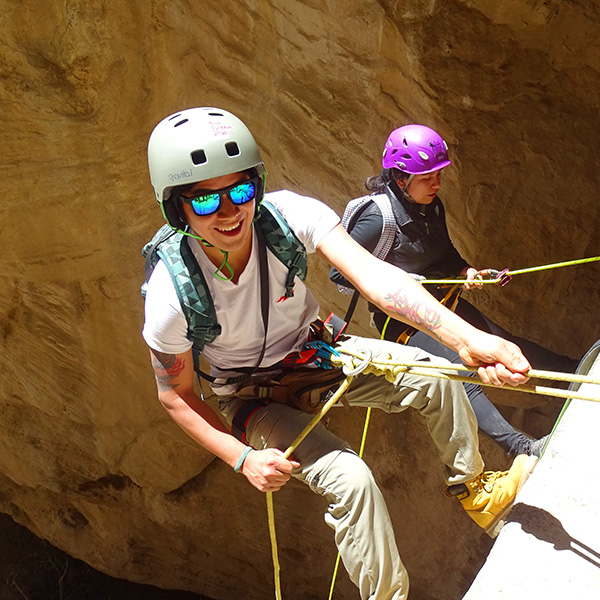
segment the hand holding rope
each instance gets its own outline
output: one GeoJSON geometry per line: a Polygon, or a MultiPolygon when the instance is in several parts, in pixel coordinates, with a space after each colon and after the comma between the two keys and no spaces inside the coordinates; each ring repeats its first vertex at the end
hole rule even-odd
{"type": "MultiPolygon", "coordinates": [[[[478,271],[482,277],[476,280],[475,283],[480,284],[494,284],[503,286],[510,282],[513,276],[528,273],[594,262],[600,261],[600,257],[586,258],[563,262],[515,270],[504,269],[500,271],[493,269],[486,269],[478,271]],[[486,275],[490,277],[488,279],[482,278],[486,275]]],[[[466,278],[454,279],[425,279],[419,278],[420,283],[424,284],[441,285],[459,284],[471,283],[466,278]]]]}

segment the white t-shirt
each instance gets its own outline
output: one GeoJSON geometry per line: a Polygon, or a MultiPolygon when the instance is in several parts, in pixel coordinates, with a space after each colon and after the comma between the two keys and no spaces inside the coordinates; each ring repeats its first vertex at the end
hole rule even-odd
{"type": "MultiPolygon", "coordinates": [[[[263,344],[264,334],[260,304],[260,278],[256,234],[253,230],[253,241],[250,259],[237,284],[214,277],[216,268],[203,251],[199,241],[189,237],[190,247],[205,277],[222,331],[214,342],[205,346],[202,355],[211,365],[211,374],[219,379],[238,374],[234,369],[242,367],[255,367],[263,344]]],[[[268,366],[281,360],[289,353],[300,349],[307,337],[310,323],[317,317],[319,307],[315,298],[301,280],[296,277],[293,298],[284,298],[287,267],[271,252],[267,250],[270,296],[268,331],[265,353],[261,365],[268,366]]],[[[193,343],[187,338],[187,323],[166,265],[159,260],[148,282],[145,306],[145,320],[143,336],[147,344],[155,350],[169,354],[181,354],[190,349],[193,343]]],[[[308,252],[313,253],[321,240],[340,222],[335,212],[318,200],[284,190],[267,194],[265,198],[279,210],[308,252]]],[[[230,394],[234,387],[212,385],[217,394],[230,394]]]]}

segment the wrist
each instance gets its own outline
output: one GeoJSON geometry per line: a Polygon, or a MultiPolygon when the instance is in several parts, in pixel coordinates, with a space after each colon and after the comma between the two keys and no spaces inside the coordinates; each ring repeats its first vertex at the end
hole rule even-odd
{"type": "Polygon", "coordinates": [[[245,461],[248,455],[253,449],[251,446],[247,446],[243,451],[234,467],[234,472],[239,473],[243,467],[245,461]]]}

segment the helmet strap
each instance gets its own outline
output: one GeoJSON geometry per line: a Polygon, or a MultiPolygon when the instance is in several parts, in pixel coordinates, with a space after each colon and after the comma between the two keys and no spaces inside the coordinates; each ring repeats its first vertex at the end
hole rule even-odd
{"type": "MultiPolygon", "coordinates": [[[[389,190],[398,200],[403,199],[412,204],[416,204],[414,200],[410,195],[406,189],[406,185],[403,187],[398,184],[394,177],[386,186],[389,190]]],[[[411,180],[415,175],[409,175],[407,182],[411,180]]]]}
{"type": "MultiPolygon", "coordinates": [[[[234,273],[233,269],[229,263],[229,255],[228,251],[224,251],[219,248],[218,249],[223,255],[223,260],[219,266],[214,273],[215,277],[223,281],[229,281],[234,278],[234,273]],[[221,275],[220,272],[225,266],[230,274],[228,277],[221,275]]],[[[200,236],[185,230],[178,229],[177,231],[182,234],[196,239],[203,245],[207,247],[213,248],[215,246],[200,236]]]]}
{"type": "Polygon", "coordinates": [[[408,177],[405,181],[405,185],[401,186],[394,180],[395,187],[399,190],[401,195],[409,202],[414,204],[416,203],[408,191],[408,187],[410,183],[413,179],[415,175],[410,173],[408,177]]]}
{"type": "Polygon", "coordinates": [[[215,277],[223,281],[231,281],[234,276],[234,272],[231,266],[228,261],[228,252],[223,250],[219,249],[223,256],[223,260],[221,264],[214,273],[215,277]],[[225,266],[230,274],[228,278],[220,274],[220,272],[225,266]]]}

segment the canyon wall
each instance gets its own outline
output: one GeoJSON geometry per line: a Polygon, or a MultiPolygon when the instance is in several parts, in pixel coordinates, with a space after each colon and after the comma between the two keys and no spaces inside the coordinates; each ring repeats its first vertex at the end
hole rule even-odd
{"type": "MultiPolygon", "coordinates": [[[[453,164],[444,173],[443,197],[455,245],[474,266],[514,269],[600,255],[598,188],[600,61],[600,7],[591,0],[427,0],[423,2],[356,0],[204,0],[62,1],[0,0],[2,33],[0,47],[2,159],[0,330],[4,350],[0,358],[0,510],[68,553],[109,574],[162,587],[190,590],[220,599],[269,597],[272,592],[272,566],[264,496],[185,436],[159,407],[147,351],[140,334],[143,320],[141,248],[162,222],[147,175],[146,144],[154,124],[179,109],[203,104],[235,112],[253,131],[267,164],[269,189],[287,188],[322,199],[341,213],[347,200],[363,193],[363,179],[379,171],[381,150],[390,130],[416,121],[437,128],[449,144],[453,164]]],[[[492,544],[444,492],[442,469],[420,419],[409,413],[394,417],[375,413],[365,456],[385,492],[416,600],[461,598],[492,544]]],[[[509,285],[470,294],[471,299],[507,328],[577,358],[599,335],[598,263],[516,277],[509,285]]],[[[275,496],[284,598],[324,598],[335,558],[332,533],[323,522],[324,503],[294,481],[275,496]]],[[[516,424],[535,436],[548,432],[560,402],[499,390],[492,395],[516,424]]],[[[328,282],[326,266],[311,258],[309,283],[327,312],[344,313],[347,300],[328,282]]],[[[364,412],[338,409],[330,418],[328,426],[358,447],[364,412]]],[[[508,464],[498,448],[482,438],[482,451],[490,468],[508,464]]],[[[353,585],[341,573],[336,598],[357,598],[353,585]]],[[[352,331],[373,336],[362,305],[352,331]]]]}

